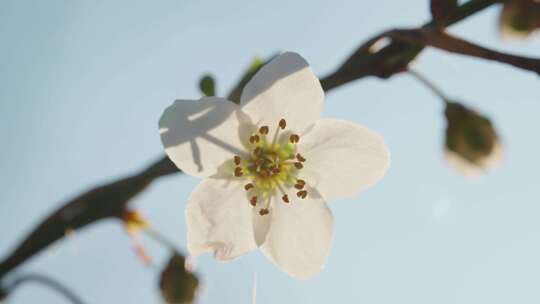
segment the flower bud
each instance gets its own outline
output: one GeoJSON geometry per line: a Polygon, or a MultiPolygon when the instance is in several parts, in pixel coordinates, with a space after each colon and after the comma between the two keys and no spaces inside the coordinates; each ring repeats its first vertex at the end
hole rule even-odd
{"type": "Polygon", "coordinates": [[[206,96],[215,96],[215,82],[214,78],[210,75],[205,75],[200,79],[199,84],[199,88],[202,93],[206,96]]]}
{"type": "Polygon", "coordinates": [[[446,107],[445,114],[447,120],[446,137],[446,154],[448,161],[460,171],[468,176],[472,176],[477,175],[486,169],[488,169],[498,164],[502,157],[502,151],[498,136],[492,124],[489,119],[466,107],[459,103],[449,102],[446,107]]]}
{"type": "Polygon", "coordinates": [[[199,283],[198,278],[186,268],[185,259],[183,256],[177,254],[173,254],[165,268],[162,271],[159,284],[162,296],[167,303],[190,303],[194,300],[199,283]]]}
{"type": "Polygon", "coordinates": [[[531,33],[540,28],[540,2],[537,0],[511,0],[504,3],[500,16],[499,27],[502,38],[525,38],[531,34],[531,33]]]}

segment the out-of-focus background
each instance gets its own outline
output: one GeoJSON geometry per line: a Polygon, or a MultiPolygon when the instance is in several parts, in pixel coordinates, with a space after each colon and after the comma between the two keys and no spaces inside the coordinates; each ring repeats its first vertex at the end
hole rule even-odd
{"type": "MultiPolygon", "coordinates": [[[[419,25],[430,18],[427,0],[401,1],[162,1],[32,1],[2,0],[0,10],[0,256],[8,254],[35,225],[63,202],[92,186],[138,170],[163,154],[156,124],[161,113],[175,98],[200,98],[197,83],[203,73],[212,72],[218,80],[218,94],[223,97],[255,56],[267,56],[278,51],[293,50],[303,55],[319,76],[330,72],[365,39],[391,27],[419,25]]],[[[359,197],[330,204],[337,222],[334,243],[324,271],[308,282],[291,279],[256,252],[229,263],[217,263],[209,254],[196,259],[196,271],[204,283],[198,303],[251,303],[255,275],[257,283],[256,303],[540,303],[540,201],[539,174],[540,80],[537,75],[503,65],[427,49],[413,65],[449,94],[490,116],[498,127],[506,152],[502,166],[471,182],[446,164],[443,158],[444,125],[442,103],[410,76],[400,75],[385,81],[370,77],[332,91],[326,97],[324,116],[356,121],[383,134],[392,153],[392,167],[382,182],[359,197]]],[[[23,266],[21,272],[43,272],[67,284],[89,303],[161,303],[156,279],[169,254],[150,239],[142,239],[156,266],[145,267],[132,251],[132,242],[118,222],[104,221],[59,242],[23,266]]],[[[156,227],[185,251],[185,221],[183,213],[187,197],[199,180],[181,174],[161,179],[134,201],[156,227]]],[[[502,41],[496,28],[500,7],[492,7],[451,28],[450,32],[496,49],[538,57],[540,52],[539,36],[523,41],[502,41]]],[[[62,303],[60,296],[40,286],[29,284],[17,290],[8,303],[62,303]]]]}

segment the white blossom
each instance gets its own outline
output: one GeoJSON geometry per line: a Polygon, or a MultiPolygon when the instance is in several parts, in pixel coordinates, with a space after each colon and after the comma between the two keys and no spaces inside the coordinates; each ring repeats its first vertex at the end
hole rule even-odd
{"type": "Polygon", "coordinates": [[[389,154],[381,136],[355,123],[333,119],[321,118],[324,94],[319,81],[303,58],[294,53],[284,53],[262,67],[244,88],[239,105],[221,98],[205,97],[197,101],[179,100],[165,110],[159,122],[161,138],[167,155],[186,174],[204,178],[189,199],[186,210],[188,249],[193,256],[213,251],[217,260],[230,260],[258,248],[281,269],[293,277],[308,278],[317,273],[325,263],[333,237],[334,218],[327,204],[328,200],[353,196],[380,180],[389,166],[389,154]]]}

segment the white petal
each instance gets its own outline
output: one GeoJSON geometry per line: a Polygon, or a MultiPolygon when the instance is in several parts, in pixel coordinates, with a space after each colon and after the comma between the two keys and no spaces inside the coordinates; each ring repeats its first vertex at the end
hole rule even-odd
{"type": "Polygon", "coordinates": [[[179,168],[189,175],[205,177],[215,174],[218,167],[228,160],[232,159],[234,155],[239,154],[244,150],[239,137],[239,131],[240,121],[238,113],[239,107],[235,104],[227,100],[213,97],[206,97],[197,101],[191,100],[177,100],[165,110],[159,122],[160,133],[162,142],[169,157],[179,168]]]}
{"type": "Polygon", "coordinates": [[[261,216],[259,213],[261,207],[254,207],[253,210],[253,226],[255,241],[257,246],[261,246],[265,241],[270,227],[271,221],[273,214],[271,213],[261,216]]]}
{"type": "Polygon", "coordinates": [[[326,203],[316,191],[311,191],[306,199],[293,199],[290,203],[276,202],[272,205],[270,227],[265,242],[261,248],[264,254],[279,268],[295,278],[306,279],[318,273],[322,268],[327,258],[332,243],[334,222],[332,214],[326,203]]]}
{"type": "Polygon", "coordinates": [[[289,129],[301,134],[318,119],[322,110],[324,93],[318,79],[314,74],[305,60],[296,53],[285,53],[277,57],[261,68],[245,87],[242,93],[241,100],[243,111],[249,115],[255,124],[275,127],[283,117],[286,121],[289,129]]]}
{"type": "Polygon", "coordinates": [[[217,260],[230,260],[257,248],[254,239],[252,220],[252,207],[249,203],[241,183],[209,178],[202,181],[192,194],[186,208],[187,238],[189,253],[195,256],[205,252],[214,252],[217,260]]]}
{"type": "Polygon", "coordinates": [[[305,167],[300,172],[308,184],[315,188],[328,200],[340,198],[356,196],[360,191],[373,185],[381,179],[389,166],[390,161],[389,154],[382,137],[374,132],[355,123],[331,119],[321,119],[307,135],[301,137],[298,151],[306,158],[305,167]]]}

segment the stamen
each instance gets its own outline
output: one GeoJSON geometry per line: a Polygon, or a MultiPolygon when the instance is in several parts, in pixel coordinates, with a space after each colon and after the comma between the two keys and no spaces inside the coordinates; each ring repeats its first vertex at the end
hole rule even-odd
{"type": "Polygon", "coordinates": [[[304,184],[300,184],[298,183],[294,185],[295,188],[299,190],[303,189],[304,188],[304,184]]]}
{"type": "Polygon", "coordinates": [[[244,188],[247,192],[248,191],[253,188],[254,188],[254,185],[251,183],[249,183],[245,185],[244,188]]]}
{"type": "Polygon", "coordinates": [[[259,212],[260,215],[263,216],[269,213],[269,210],[266,208],[261,208],[259,212]]]}
{"type": "Polygon", "coordinates": [[[281,171],[279,168],[275,167],[271,169],[272,173],[275,174],[279,174],[281,171]]]}
{"type": "Polygon", "coordinates": [[[294,144],[294,143],[298,143],[300,139],[299,135],[295,134],[291,134],[289,140],[290,138],[290,142],[294,144]]]}
{"type": "Polygon", "coordinates": [[[297,184],[305,185],[305,181],[301,179],[298,179],[296,180],[297,184]]]}
{"type": "Polygon", "coordinates": [[[258,147],[254,149],[253,154],[256,155],[260,155],[262,153],[262,149],[259,147],[258,147]]]}
{"type": "Polygon", "coordinates": [[[269,130],[269,127],[267,126],[261,126],[259,129],[259,133],[263,135],[264,135],[268,134],[269,130]]]}
{"type": "Polygon", "coordinates": [[[253,196],[250,200],[250,204],[253,206],[256,206],[257,202],[257,196],[253,196]]]}
{"type": "Polygon", "coordinates": [[[282,196],[282,200],[286,203],[289,203],[289,199],[287,194],[285,194],[282,196]]]}
{"type": "Polygon", "coordinates": [[[307,160],[299,154],[298,152],[296,155],[296,159],[300,162],[304,162],[307,160]]]}
{"type": "Polygon", "coordinates": [[[286,128],[286,123],[285,119],[281,119],[279,122],[279,126],[282,130],[286,128]]]}
{"type": "Polygon", "coordinates": [[[298,170],[302,169],[303,168],[303,164],[299,162],[295,162],[294,165],[298,170]]]}
{"type": "Polygon", "coordinates": [[[250,139],[249,140],[251,144],[258,143],[260,141],[260,137],[259,136],[255,134],[255,135],[250,136],[250,139]]]}
{"type": "Polygon", "coordinates": [[[296,195],[300,198],[305,199],[307,195],[307,191],[303,190],[298,192],[297,193],[296,195]]]}
{"type": "Polygon", "coordinates": [[[241,158],[238,156],[234,156],[234,161],[235,165],[238,165],[236,166],[240,165],[241,161],[241,158]]]}
{"type": "Polygon", "coordinates": [[[235,176],[238,177],[242,176],[243,175],[242,168],[240,167],[236,167],[234,173],[235,176]]]}

